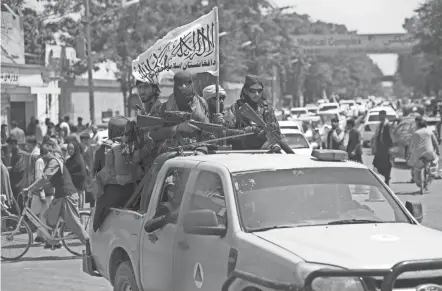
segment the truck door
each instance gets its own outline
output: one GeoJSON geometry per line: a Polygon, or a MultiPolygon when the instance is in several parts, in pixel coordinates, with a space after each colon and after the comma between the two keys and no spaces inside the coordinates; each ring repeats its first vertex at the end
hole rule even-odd
{"type": "MultiPolygon", "coordinates": [[[[228,235],[223,237],[212,235],[197,235],[184,233],[183,224],[180,224],[175,242],[174,261],[174,291],[205,290],[220,290],[227,276],[228,260],[230,248],[228,241],[228,235]]],[[[197,167],[202,169],[196,175],[196,181],[186,198],[184,205],[182,216],[185,216],[188,211],[205,209],[215,211],[219,224],[227,225],[227,214],[224,193],[224,187],[220,176],[215,170],[203,169],[208,166],[202,165],[197,167]]]]}
{"type": "MultiPolygon", "coordinates": [[[[173,287],[173,258],[174,242],[177,228],[176,221],[174,221],[151,233],[148,233],[142,230],[141,246],[140,250],[141,258],[140,270],[141,282],[144,290],[155,291],[170,291],[173,287]]],[[[160,174],[157,179],[164,179],[158,197],[152,197],[148,215],[152,217],[164,214],[159,214],[166,205],[175,209],[180,209],[185,187],[189,178],[190,169],[184,168],[170,168],[165,176],[160,174]],[[150,212],[151,207],[154,207],[156,211],[150,212]]],[[[153,193],[158,193],[155,188],[153,193]]]]}

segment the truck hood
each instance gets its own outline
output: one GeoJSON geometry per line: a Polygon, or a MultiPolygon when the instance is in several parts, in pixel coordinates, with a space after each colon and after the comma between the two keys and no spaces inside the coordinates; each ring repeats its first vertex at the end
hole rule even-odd
{"type": "Polygon", "coordinates": [[[278,229],[261,232],[254,232],[255,235],[295,254],[308,262],[312,262],[340,266],[345,268],[354,269],[368,268],[373,269],[388,269],[400,261],[438,258],[442,258],[442,232],[419,225],[415,225],[404,223],[386,223],[380,224],[337,225],[331,226],[318,226],[278,229]]]}

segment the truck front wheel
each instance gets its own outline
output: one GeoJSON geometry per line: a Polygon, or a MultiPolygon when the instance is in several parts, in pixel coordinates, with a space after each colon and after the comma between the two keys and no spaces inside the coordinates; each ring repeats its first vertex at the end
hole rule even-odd
{"type": "Polygon", "coordinates": [[[114,291],[139,291],[132,266],[130,261],[124,261],[118,266],[114,282],[114,291]]]}

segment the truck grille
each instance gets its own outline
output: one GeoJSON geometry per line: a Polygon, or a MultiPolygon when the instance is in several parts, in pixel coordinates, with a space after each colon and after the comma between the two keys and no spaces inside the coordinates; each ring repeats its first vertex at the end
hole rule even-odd
{"type": "MultiPolygon", "coordinates": [[[[425,284],[436,284],[442,286],[442,276],[436,276],[434,277],[429,277],[411,278],[397,279],[394,286],[393,290],[398,291],[406,291],[411,290],[415,291],[418,286],[425,284]]],[[[382,282],[382,278],[363,278],[369,290],[380,290],[382,282]]]]}

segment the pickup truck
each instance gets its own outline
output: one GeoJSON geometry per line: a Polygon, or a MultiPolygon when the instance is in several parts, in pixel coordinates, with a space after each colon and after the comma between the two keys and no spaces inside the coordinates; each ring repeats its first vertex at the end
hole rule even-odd
{"type": "Polygon", "coordinates": [[[238,290],[242,291],[287,290],[344,291],[393,290],[442,291],[442,232],[422,226],[423,208],[419,202],[407,201],[404,205],[375,173],[364,165],[346,160],[346,152],[325,150],[314,150],[311,156],[253,153],[235,153],[179,156],[169,159],[162,164],[153,185],[143,188],[141,200],[149,199],[149,203],[141,202],[139,209],[113,209],[97,232],[90,231],[90,236],[83,259],[83,271],[92,276],[102,276],[112,284],[115,291],[145,291],[238,290]]]}

